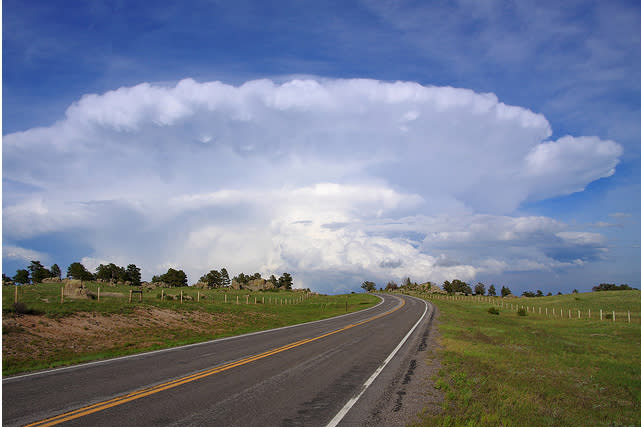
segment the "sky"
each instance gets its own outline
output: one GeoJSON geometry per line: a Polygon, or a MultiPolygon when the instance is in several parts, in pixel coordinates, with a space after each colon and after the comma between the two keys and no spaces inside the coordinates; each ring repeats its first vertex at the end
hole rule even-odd
{"type": "Polygon", "coordinates": [[[503,2],[499,1],[188,1],[2,1],[2,272],[11,276],[34,260],[63,268],[78,260],[92,271],[101,263],[137,264],[145,281],[171,267],[186,271],[190,285],[211,269],[227,268],[230,273],[293,274],[294,286],[330,294],[357,291],[366,279],[382,287],[389,281],[441,282],[454,279],[509,287],[513,293],[586,291],[603,282],[641,286],[641,5],[634,1],[503,2]]]}

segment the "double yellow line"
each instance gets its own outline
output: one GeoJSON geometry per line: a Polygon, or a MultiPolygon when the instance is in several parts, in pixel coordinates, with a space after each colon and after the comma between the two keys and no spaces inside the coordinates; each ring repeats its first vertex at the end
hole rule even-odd
{"type": "Polygon", "coordinates": [[[316,341],[321,339],[350,329],[390,314],[401,308],[406,304],[404,298],[402,303],[390,311],[383,313],[354,324],[350,324],[339,329],[311,338],[305,339],[272,349],[256,355],[244,358],[240,360],[215,367],[154,386],[139,390],[69,412],[45,419],[26,425],[27,427],[34,426],[52,426],[117,406],[132,401],[191,382],[240,366],[316,341]]]}

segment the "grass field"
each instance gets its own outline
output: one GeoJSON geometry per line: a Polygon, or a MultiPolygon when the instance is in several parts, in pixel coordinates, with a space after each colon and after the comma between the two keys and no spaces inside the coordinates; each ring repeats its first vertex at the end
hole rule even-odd
{"type": "Polygon", "coordinates": [[[439,327],[442,348],[439,352],[442,368],[434,384],[445,393],[441,414],[422,414],[420,425],[430,426],[497,426],[568,426],[641,425],[641,291],[614,291],[610,292],[586,293],[538,298],[498,299],[490,303],[460,296],[457,300],[430,297],[413,293],[434,302],[439,310],[439,327]],[[599,309],[616,312],[616,320],[600,320],[599,309]],[[555,308],[556,318],[539,315],[539,307],[555,308]],[[509,308],[509,304],[530,307],[522,317],[509,308]],[[498,309],[499,315],[487,313],[490,306],[498,309]],[[498,300],[508,304],[508,308],[498,306],[498,300]],[[559,316],[560,308],[564,309],[564,319],[559,316]],[[574,317],[568,320],[568,310],[573,312],[574,317]],[[627,311],[631,311],[631,323],[627,318],[627,311]],[[578,310],[582,310],[582,318],[578,320],[578,310]],[[589,309],[592,318],[586,319],[589,309]]]}
{"type": "Polygon", "coordinates": [[[160,289],[144,292],[142,302],[138,302],[138,296],[134,294],[132,303],[128,303],[130,287],[88,283],[87,287],[97,296],[99,286],[101,290],[101,299],[72,299],[65,297],[64,303],[60,303],[61,284],[38,284],[18,287],[18,300],[24,306],[15,308],[15,286],[3,286],[2,293],[3,323],[3,375],[112,357],[214,339],[321,319],[359,310],[375,305],[380,299],[368,294],[354,294],[331,296],[308,294],[301,291],[251,292],[240,290],[198,290],[191,287],[164,289],[164,301],[160,289]],[[182,304],[180,300],[181,290],[183,294],[182,304]]]}

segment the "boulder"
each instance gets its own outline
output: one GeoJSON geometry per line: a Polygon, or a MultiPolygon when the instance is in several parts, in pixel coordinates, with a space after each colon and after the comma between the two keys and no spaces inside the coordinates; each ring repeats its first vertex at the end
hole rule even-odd
{"type": "Polygon", "coordinates": [[[239,290],[243,289],[244,290],[254,291],[271,290],[277,288],[273,283],[262,278],[254,279],[244,284],[239,283],[233,279],[231,286],[234,289],[239,290]]]}
{"type": "Polygon", "coordinates": [[[92,295],[84,285],[81,280],[68,279],[64,281],[64,297],[87,299],[91,297],[92,295]]]}
{"type": "Polygon", "coordinates": [[[193,287],[201,289],[208,289],[209,287],[209,285],[205,282],[203,282],[199,281],[193,285],[193,287]]]}

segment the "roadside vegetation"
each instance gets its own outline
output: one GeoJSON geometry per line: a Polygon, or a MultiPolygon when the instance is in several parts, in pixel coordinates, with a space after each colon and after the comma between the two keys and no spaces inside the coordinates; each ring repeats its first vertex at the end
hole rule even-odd
{"type": "Polygon", "coordinates": [[[19,286],[3,285],[2,294],[3,324],[3,375],[77,363],[209,340],[321,319],[359,310],[375,305],[380,300],[373,295],[359,294],[327,296],[300,290],[281,288],[263,291],[237,290],[230,287],[216,288],[174,287],[143,290],[142,296],[135,293],[129,303],[131,286],[88,281],[83,283],[84,296],[76,298],[65,297],[61,304],[61,283],[27,284],[19,286]],[[100,301],[97,293],[100,286],[100,301]]]}
{"type": "Polygon", "coordinates": [[[436,388],[442,390],[444,398],[440,412],[420,415],[419,426],[568,426],[641,425],[641,291],[618,289],[624,291],[605,291],[527,298],[509,298],[430,294],[424,291],[406,290],[401,291],[433,302],[439,310],[438,326],[441,348],[438,352],[442,367],[434,382],[436,388]],[[607,312],[616,311],[616,321],[611,317],[600,319],[600,309],[607,312]],[[548,307],[548,315],[555,308],[556,317],[547,316],[537,307],[548,307]],[[560,318],[560,308],[565,310],[564,318],[560,318]],[[578,318],[578,310],[582,310],[582,319],[578,318]],[[575,316],[568,319],[568,310],[575,316]],[[630,323],[626,316],[631,311],[630,323]]]}

